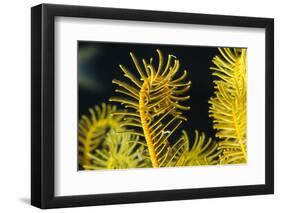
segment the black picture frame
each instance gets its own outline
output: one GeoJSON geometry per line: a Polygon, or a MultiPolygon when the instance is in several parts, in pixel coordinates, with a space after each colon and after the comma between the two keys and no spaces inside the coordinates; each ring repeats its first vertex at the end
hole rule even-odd
{"type": "Polygon", "coordinates": [[[274,193],[274,20],[270,18],[264,18],[216,15],[171,12],[105,8],[99,7],[73,6],[46,4],[42,4],[31,8],[31,15],[31,94],[32,98],[31,103],[31,168],[31,204],[42,209],[52,208],[113,204],[177,200],[187,199],[210,198],[266,194],[270,194],[274,193]],[[55,76],[54,61],[54,21],[57,16],[68,17],[94,18],[118,20],[128,20],[152,22],[192,24],[260,28],[264,28],[266,33],[265,63],[265,79],[266,101],[265,112],[266,116],[265,133],[265,184],[259,185],[233,186],[191,189],[184,189],[157,191],[103,194],[65,196],[56,197],[54,194],[55,184],[54,180],[55,176],[54,166],[55,120],[55,89],[54,80],[55,76]]]}

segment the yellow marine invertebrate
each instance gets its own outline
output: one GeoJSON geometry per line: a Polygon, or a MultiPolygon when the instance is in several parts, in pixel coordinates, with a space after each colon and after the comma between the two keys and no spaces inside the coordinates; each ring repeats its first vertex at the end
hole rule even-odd
{"type": "Polygon", "coordinates": [[[123,132],[140,136],[144,139],[143,143],[147,145],[149,154],[153,167],[158,167],[165,166],[171,156],[170,150],[171,148],[168,140],[181,123],[186,118],[182,113],[183,110],[189,110],[191,107],[185,105],[186,101],[191,97],[186,92],[190,89],[191,82],[186,80],[187,72],[185,69],[180,75],[179,71],[180,63],[178,59],[172,55],[168,55],[167,63],[164,65],[164,59],[160,50],[157,50],[159,58],[157,68],[153,63],[153,58],[150,59],[149,64],[144,58],[141,65],[133,53],[130,54],[136,68],[139,77],[137,77],[130,71],[122,65],[119,65],[125,76],[129,81],[128,83],[118,80],[112,82],[120,87],[116,91],[121,95],[118,97],[111,97],[110,101],[118,102],[125,106],[126,110],[112,113],[112,114],[125,116],[129,119],[123,119],[122,126],[132,128],[123,132]]]}
{"type": "Polygon", "coordinates": [[[121,119],[122,121],[123,116],[119,115],[120,116],[111,116],[111,113],[116,111],[116,106],[108,105],[102,102],[101,106],[96,106],[93,108],[89,109],[90,113],[90,116],[83,115],[79,122],[78,131],[79,137],[78,135],[79,143],[79,164],[83,167],[92,165],[92,159],[91,155],[94,149],[101,145],[101,144],[105,139],[106,134],[111,130],[119,131],[121,129],[120,125],[121,119]]]}
{"type": "Polygon", "coordinates": [[[210,68],[213,71],[213,75],[218,79],[214,80],[215,86],[215,96],[209,100],[210,105],[209,114],[213,119],[213,126],[216,131],[216,137],[219,138],[219,147],[222,151],[221,160],[221,164],[239,163],[243,163],[247,162],[246,130],[246,111],[247,105],[246,101],[247,93],[247,80],[246,76],[247,58],[246,60],[247,53],[246,49],[238,48],[219,48],[220,54],[214,57],[213,62],[215,66],[210,68]]]}
{"type": "Polygon", "coordinates": [[[215,143],[210,137],[206,142],[206,138],[204,133],[199,133],[196,129],[195,133],[195,137],[193,141],[194,142],[191,142],[186,131],[182,131],[182,135],[178,141],[173,145],[172,150],[173,156],[170,161],[167,165],[168,166],[191,166],[210,165],[214,165],[218,164],[218,157],[220,153],[220,152],[217,148],[217,143],[215,143]]]}
{"type": "Polygon", "coordinates": [[[93,154],[90,155],[92,160],[92,165],[83,166],[88,170],[95,169],[115,169],[136,168],[143,168],[149,166],[146,158],[142,155],[144,151],[144,146],[137,144],[138,137],[127,133],[121,133],[119,134],[112,130],[106,135],[105,141],[105,145],[100,149],[96,149],[93,154]]]}

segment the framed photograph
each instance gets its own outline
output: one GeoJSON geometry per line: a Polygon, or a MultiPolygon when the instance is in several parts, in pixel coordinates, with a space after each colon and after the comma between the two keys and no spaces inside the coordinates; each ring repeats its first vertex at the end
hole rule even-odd
{"type": "Polygon", "coordinates": [[[274,153],[273,149],[274,133],[274,20],[269,18],[245,17],[107,8],[42,4],[31,8],[32,77],[31,204],[40,208],[52,208],[190,199],[269,194],[274,193],[274,153]]]}

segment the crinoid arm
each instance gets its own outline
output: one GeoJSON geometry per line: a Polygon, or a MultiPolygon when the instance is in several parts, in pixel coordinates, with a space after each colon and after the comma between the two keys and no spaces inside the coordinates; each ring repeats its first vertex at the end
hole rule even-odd
{"type": "Polygon", "coordinates": [[[78,130],[79,150],[79,163],[81,167],[85,168],[92,165],[92,159],[91,154],[92,156],[93,151],[105,141],[106,134],[111,130],[119,131],[121,129],[120,124],[123,117],[122,115],[111,116],[111,114],[117,110],[116,106],[108,105],[102,102],[101,106],[98,105],[93,108],[89,109],[90,114],[89,116],[85,115],[82,116],[79,122],[78,130]]]}
{"type": "Polygon", "coordinates": [[[190,97],[187,93],[191,86],[191,82],[187,80],[187,71],[179,72],[180,62],[176,57],[170,54],[167,58],[167,62],[164,64],[164,58],[161,51],[157,49],[158,57],[158,67],[153,64],[152,57],[148,63],[144,58],[141,64],[133,53],[129,53],[136,68],[134,72],[121,65],[120,68],[127,79],[126,82],[114,79],[112,82],[118,86],[116,90],[119,96],[110,98],[110,101],[121,103],[126,109],[118,112],[114,112],[115,115],[123,115],[127,120],[123,119],[122,125],[127,127],[126,133],[134,134],[140,136],[148,148],[149,154],[153,167],[160,167],[165,165],[169,155],[170,147],[169,140],[171,136],[186,118],[182,112],[191,109],[186,104],[190,97]]]}
{"type": "Polygon", "coordinates": [[[240,48],[219,48],[220,54],[214,57],[213,62],[214,66],[210,68],[213,72],[216,79],[214,80],[215,88],[214,96],[209,101],[210,104],[209,115],[213,120],[213,126],[216,131],[216,136],[219,140],[219,149],[222,150],[221,161],[222,164],[237,163],[243,163],[247,162],[246,128],[246,110],[247,106],[246,102],[247,90],[246,72],[247,60],[246,61],[247,50],[240,48]]]}
{"type": "Polygon", "coordinates": [[[200,134],[196,129],[194,140],[190,141],[189,137],[186,131],[182,131],[182,135],[176,143],[172,146],[171,151],[171,156],[169,161],[166,166],[190,166],[213,165],[217,165],[219,162],[219,157],[221,153],[216,142],[209,138],[208,140],[203,132],[200,134]]]}
{"type": "Polygon", "coordinates": [[[147,158],[143,155],[145,148],[145,146],[138,144],[138,136],[135,136],[128,133],[117,133],[113,130],[109,131],[105,138],[105,145],[100,149],[95,149],[92,155],[90,155],[91,159],[91,165],[83,166],[88,170],[93,170],[116,169],[139,168],[143,168],[151,166],[147,158]]]}

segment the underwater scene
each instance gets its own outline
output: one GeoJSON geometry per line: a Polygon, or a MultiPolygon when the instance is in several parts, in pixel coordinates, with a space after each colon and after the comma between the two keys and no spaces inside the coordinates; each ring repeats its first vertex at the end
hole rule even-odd
{"type": "Polygon", "coordinates": [[[230,164],[247,164],[247,145],[246,140],[247,118],[247,49],[239,47],[216,47],[131,43],[78,41],[78,143],[78,170],[96,170],[142,168],[221,165],[230,164]]]}

